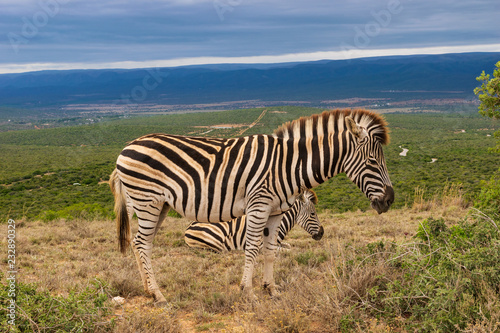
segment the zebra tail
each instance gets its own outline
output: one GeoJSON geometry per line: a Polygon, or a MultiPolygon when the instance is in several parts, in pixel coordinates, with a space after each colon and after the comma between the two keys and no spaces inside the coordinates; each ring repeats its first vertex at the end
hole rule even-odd
{"type": "Polygon", "coordinates": [[[118,240],[119,249],[122,254],[126,254],[126,252],[130,245],[130,232],[131,234],[129,219],[127,211],[126,203],[126,199],[122,187],[122,183],[118,177],[116,168],[115,168],[110,177],[109,185],[114,196],[115,202],[114,210],[116,215],[116,224],[117,228],[118,240]]]}

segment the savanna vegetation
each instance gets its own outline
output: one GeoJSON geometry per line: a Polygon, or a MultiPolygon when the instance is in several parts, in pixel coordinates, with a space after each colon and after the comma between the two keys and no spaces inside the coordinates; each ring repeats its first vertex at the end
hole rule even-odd
{"type": "MultiPolygon", "coordinates": [[[[112,215],[112,198],[106,182],[113,168],[117,156],[126,143],[142,135],[155,132],[225,137],[261,133],[270,133],[284,122],[322,111],[314,108],[288,107],[271,108],[255,126],[248,128],[262,113],[264,109],[255,109],[193,114],[161,116],[116,120],[83,126],[4,132],[0,133],[0,148],[2,152],[2,167],[0,171],[0,216],[4,220],[8,217],[18,219],[41,219],[45,221],[89,215],[93,217],[108,217],[112,215]],[[224,125],[213,129],[209,126],[224,125]]],[[[466,197],[472,197],[479,192],[481,181],[487,181],[500,164],[500,155],[491,154],[487,149],[496,143],[492,135],[500,125],[475,113],[459,110],[454,113],[410,114],[386,114],[391,130],[391,144],[385,148],[387,162],[396,193],[395,207],[403,207],[414,200],[416,188],[428,199],[440,192],[448,184],[461,184],[466,197]],[[407,156],[399,156],[404,148],[409,149],[407,156]]],[[[320,199],[319,208],[340,211],[369,209],[369,204],[363,194],[344,175],[339,175],[316,189],[320,199]]]]}
{"type": "MultiPolygon", "coordinates": [[[[488,151],[496,142],[492,136],[500,124],[471,112],[416,114],[386,114],[391,130],[391,144],[384,149],[397,201],[388,213],[379,215],[368,209],[367,199],[342,174],[318,188],[320,218],[326,235],[317,243],[302,230],[294,229],[286,240],[293,248],[279,255],[275,268],[276,281],[281,288],[280,297],[272,299],[257,289],[258,302],[249,302],[241,297],[239,287],[244,259],[241,253],[216,254],[187,248],[183,241],[183,232],[189,221],[171,215],[155,239],[153,262],[157,279],[169,305],[164,308],[154,308],[151,301],[144,293],[133,254],[122,256],[117,249],[111,197],[106,181],[114,166],[114,161],[126,142],[146,133],[161,132],[229,137],[240,134],[269,133],[283,122],[319,111],[311,108],[282,107],[270,109],[255,127],[208,128],[213,125],[251,124],[264,109],[240,110],[203,114],[161,116],[110,121],[93,125],[0,133],[0,148],[4,157],[0,171],[0,204],[3,224],[10,218],[16,221],[17,308],[16,327],[8,326],[8,283],[3,275],[0,293],[0,330],[47,332],[346,332],[500,332],[500,210],[499,155],[488,151]],[[124,305],[113,301],[115,296],[125,297],[124,305]],[[404,148],[408,149],[407,156],[399,156],[404,148]]],[[[256,272],[254,285],[260,285],[262,274],[260,265],[256,272]]],[[[2,259],[2,273],[7,271],[8,259],[2,259]]],[[[7,249],[8,239],[2,238],[1,249],[7,249]]]]}

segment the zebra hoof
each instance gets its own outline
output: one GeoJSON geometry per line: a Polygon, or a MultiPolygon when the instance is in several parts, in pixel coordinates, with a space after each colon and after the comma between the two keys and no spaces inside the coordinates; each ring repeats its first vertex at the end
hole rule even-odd
{"type": "Polygon", "coordinates": [[[270,294],[270,299],[274,301],[277,301],[281,299],[281,293],[277,292],[273,293],[271,296],[270,294]]]}
{"type": "Polygon", "coordinates": [[[257,301],[257,298],[252,288],[244,287],[242,284],[241,288],[242,294],[244,298],[248,301],[253,302],[257,301]]]}
{"type": "Polygon", "coordinates": [[[279,299],[280,293],[277,286],[273,284],[265,283],[263,285],[263,289],[268,292],[269,296],[273,299],[279,299]]]}
{"type": "Polygon", "coordinates": [[[247,292],[245,296],[247,301],[251,303],[255,303],[254,304],[258,302],[258,299],[254,292],[253,291],[251,292],[247,292]]]}
{"type": "Polygon", "coordinates": [[[167,306],[167,301],[158,301],[153,303],[154,307],[159,308],[161,308],[167,306]]]}
{"type": "Polygon", "coordinates": [[[167,302],[164,296],[159,292],[153,295],[154,301],[153,303],[155,307],[163,307],[167,305],[167,302]]]}

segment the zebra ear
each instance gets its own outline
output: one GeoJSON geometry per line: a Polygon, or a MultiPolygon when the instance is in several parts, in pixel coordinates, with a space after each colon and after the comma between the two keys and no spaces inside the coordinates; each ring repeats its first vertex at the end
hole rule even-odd
{"type": "Polygon", "coordinates": [[[348,116],[344,119],[346,120],[346,124],[348,131],[352,133],[358,140],[363,138],[367,135],[366,131],[363,127],[359,126],[351,116],[348,116]]]}
{"type": "Polygon", "coordinates": [[[344,119],[346,120],[346,124],[348,131],[352,133],[355,137],[359,138],[361,133],[359,132],[361,132],[359,127],[351,116],[348,116],[344,119]]]}
{"type": "Polygon", "coordinates": [[[298,196],[296,200],[300,201],[301,203],[305,203],[306,201],[306,199],[304,193],[305,192],[301,192],[298,196]]]}

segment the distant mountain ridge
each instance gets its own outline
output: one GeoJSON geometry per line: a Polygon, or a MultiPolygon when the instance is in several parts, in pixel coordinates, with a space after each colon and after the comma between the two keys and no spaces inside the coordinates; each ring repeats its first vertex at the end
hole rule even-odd
{"type": "Polygon", "coordinates": [[[151,69],[120,69],[47,71],[0,75],[0,106],[45,107],[78,103],[123,103],[128,99],[136,103],[186,104],[219,102],[241,100],[262,100],[266,101],[291,100],[316,101],[350,97],[405,98],[423,96],[434,98],[456,97],[473,98],[473,90],[478,84],[475,79],[482,71],[491,72],[496,62],[500,60],[500,53],[464,53],[459,54],[396,56],[341,60],[275,64],[234,64],[204,65],[151,69]]]}

